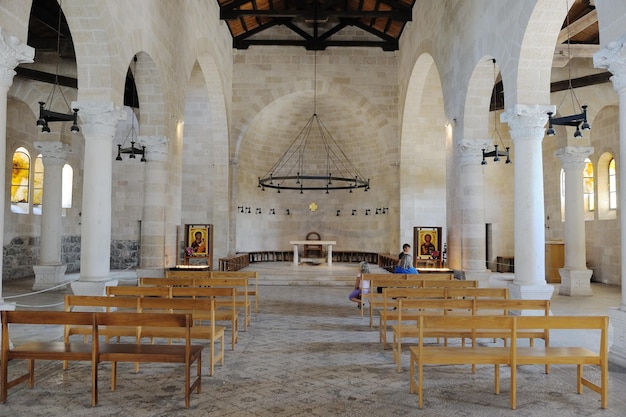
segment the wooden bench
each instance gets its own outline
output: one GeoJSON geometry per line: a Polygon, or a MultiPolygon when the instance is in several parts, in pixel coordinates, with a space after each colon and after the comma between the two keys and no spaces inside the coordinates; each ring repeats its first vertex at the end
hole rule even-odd
{"type": "MultiPolygon", "coordinates": [[[[94,312],[103,311],[115,313],[124,312],[135,312],[187,313],[192,314],[195,324],[191,332],[193,339],[200,339],[207,340],[210,345],[210,376],[213,375],[215,363],[220,362],[223,366],[224,360],[224,338],[225,326],[215,326],[215,301],[207,298],[200,299],[180,298],[149,297],[113,296],[93,296],[65,295],[65,311],[72,311],[78,308],[87,309],[94,312]],[[216,350],[215,342],[219,343],[220,352],[216,350]]],[[[168,328],[160,329],[147,328],[142,332],[135,326],[122,326],[108,327],[100,326],[99,333],[107,341],[114,337],[119,341],[121,337],[131,337],[136,339],[144,337],[157,338],[183,338],[182,329],[172,329],[168,328]]],[[[92,332],[91,326],[80,326],[67,324],[64,330],[64,341],[69,344],[71,335],[82,335],[86,343],[92,332]]],[[[135,364],[135,372],[139,371],[139,363],[135,364]]],[[[64,361],[64,369],[67,368],[67,361],[64,361]]]]}
{"type": "Polygon", "coordinates": [[[140,277],[139,280],[139,286],[143,287],[152,286],[163,286],[167,287],[186,286],[193,286],[194,278],[167,278],[145,277],[140,277]]]}
{"type": "MultiPolygon", "coordinates": [[[[91,361],[92,365],[96,361],[91,343],[84,342],[65,342],[57,341],[35,340],[11,347],[9,328],[14,325],[52,325],[61,326],[68,325],[89,327],[93,337],[95,326],[95,318],[94,313],[86,312],[32,311],[1,311],[2,331],[2,352],[0,358],[1,367],[0,388],[0,403],[7,402],[8,389],[28,380],[28,387],[32,389],[35,383],[35,360],[66,361],[91,361]],[[11,380],[8,379],[8,365],[11,360],[28,360],[28,368],[27,373],[18,376],[11,380]]],[[[97,400],[97,388],[96,381],[92,377],[92,396],[91,405],[95,407],[97,400]]]]}
{"type": "MultiPolygon", "coordinates": [[[[224,363],[224,348],[225,326],[216,326],[215,322],[216,300],[212,298],[176,298],[139,298],[139,309],[141,313],[162,312],[164,311],[171,314],[178,313],[183,314],[187,313],[192,315],[194,325],[190,331],[190,339],[199,339],[208,341],[210,350],[209,376],[213,376],[215,364],[219,362],[223,367],[224,363]],[[216,348],[216,343],[219,343],[219,352],[216,348]]],[[[182,328],[148,327],[142,327],[139,338],[149,338],[153,340],[157,338],[167,338],[170,342],[174,338],[186,338],[186,329],[182,328]]]]}
{"type": "Polygon", "coordinates": [[[436,272],[438,273],[429,273],[411,274],[407,274],[406,277],[409,280],[419,280],[424,281],[431,280],[435,281],[450,280],[454,280],[454,273],[443,273],[436,272]]]}
{"type": "Polygon", "coordinates": [[[170,288],[165,286],[159,287],[142,287],[133,285],[131,286],[105,286],[106,296],[117,296],[121,297],[125,296],[134,297],[159,297],[163,298],[170,297],[170,288]]]}
{"type": "Polygon", "coordinates": [[[169,314],[90,312],[28,311],[1,311],[0,316],[2,323],[2,350],[0,358],[1,373],[0,382],[0,402],[5,403],[8,395],[8,389],[25,381],[29,381],[29,389],[35,385],[35,360],[84,361],[91,361],[92,407],[98,404],[98,364],[102,362],[112,362],[112,373],[111,388],[115,391],[117,362],[140,362],[181,363],[185,365],[185,408],[190,406],[190,395],[195,389],[200,394],[201,386],[201,354],[204,346],[191,344],[190,334],[193,323],[191,314],[169,314]],[[9,327],[16,325],[59,325],[92,326],[92,336],[89,342],[62,342],[37,340],[10,347],[9,327]],[[137,343],[111,343],[101,342],[99,330],[103,327],[135,326],[139,331],[153,327],[162,328],[184,328],[184,345],[148,345],[137,343]],[[8,365],[11,360],[28,360],[28,372],[9,381],[8,376],[8,365]],[[197,376],[191,383],[191,368],[196,362],[197,376]]]}
{"type": "Polygon", "coordinates": [[[424,365],[494,364],[494,382],[496,395],[500,390],[500,380],[499,365],[509,365],[510,373],[510,402],[512,410],[516,408],[517,398],[517,367],[523,365],[542,365],[547,366],[551,364],[568,365],[577,365],[576,390],[580,395],[583,391],[583,387],[587,387],[600,395],[602,409],[608,407],[608,316],[486,316],[476,315],[468,317],[421,316],[419,326],[421,331],[418,345],[410,348],[411,356],[410,379],[410,393],[418,393],[418,407],[423,408],[424,365]],[[544,329],[549,332],[553,330],[587,330],[596,331],[599,335],[597,352],[577,345],[563,346],[518,346],[518,333],[534,329],[544,329]],[[509,346],[477,344],[474,338],[471,346],[431,346],[424,344],[430,329],[444,329],[464,335],[469,331],[475,334],[496,332],[500,333],[509,332],[509,346]],[[584,377],[584,365],[594,365],[600,368],[600,383],[595,383],[584,377]]]}
{"type": "Polygon", "coordinates": [[[258,272],[254,271],[212,271],[210,277],[213,278],[245,278],[249,280],[253,280],[253,284],[254,288],[250,290],[250,283],[248,286],[248,296],[253,297],[255,305],[255,314],[259,313],[258,312],[259,299],[258,278],[258,272]]]}
{"type": "Polygon", "coordinates": [[[215,321],[230,321],[231,325],[231,350],[233,350],[238,340],[238,315],[236,303],[237,297],[235,287],[173,287],[171,290],[171,296],[174,298],[180,297],[195,298],[215,298],[215,321]]]}
{"type": "Polygon", "coordinates": [[[185,366],[185,409],[190,407],[190,396],[193,391],[201,392],[201,357],[203,345],[191,345],[193,323],[192,314],[133,313],[93,313],[96,317],[96,328],[92,344],[97,362],[92,369],[92,377],[94,385],[97,384],[97,363],[106,362],[111,362],[111,390],[115,392],[117,379],[117,362],[165,363],[179,363],[185,366]],[[142,334],[152,328],[176,330],[182,329],[181,333],[184,343],[174,345],[131,343],[100,343],[98,336],[98,326],[136,326],[140,328],[142,334]],[[196,377],[192,380],[192,365],[196,364],[196,377]]]}
{"type": "Polygon", "coordinates": [[[447,345],[449,337],[459,338],[464,345],[466,337],[470,337],[471,333],[450,332],[445,329],[430,328],[426,333],[422,332],[419,326],[421,322],[421,317],[425,315],[448,316],[448,315],[456,317],[461,315],[468,316],[473,315],[474,309],[474,304],[473,300],[457,299],[431,299],[399,298],[397,301],[397,323],[391,327],[393,336],[392,341],[392,359],[397,365],[397,371],[401,373],[402,340],[408,338],[421,338],[423,334],[430,337],[444,340],[444,345],[447,345]],[[415,322],[415,324],[411,324],[407,321],[415,322]]]}
{"type": "MultiPolygon", "coordinates": [[[[486,299],[467,297],[440,299],[398,299],[397,304],[397,324],[392,326],[393,338],[392,348],[394,361],[398,366],[398,373],[401,369],[402,338],[419,338],[419,319],[421,315],[463,316],[472,315],[507,316],[511,313],[521,314],[522,312],[546,316],[550,315],[550,300],[544,300],[486,299]]],[[[450,336],[445,329],[438,333],[430,328],[428,337],[442,338],[446,346],[448,337],[460,338],[463,345],[466,339],[503,339],[505,347],[507,345],[510,334],[509,330],[499,331],[493,329],[462,333],[454,331],[450,336]]],[[[543,327],[516,332],[517,339],[528,339],[532,347],[535,339],[543,339],[546,346],[549,346],[549,333],[543,327]]],[[[550,369],[546,367],[546,373],[550,369]]]]}
{"type": "Polygon", "coordinates": [[[476,365],[485,364],[494,365],[494,379],[495,393],[500,394],[500,365],[511,365],[510,391],[511,395],[511,408],[515,408],[514,396],[516,379],[515,353],[516,349],[515,326],[515,316],[474,316],[460,317],[434,316],[424,315],[419,318],[418,335],[419,341],[418,345],[410,348],[411,355],[410,366],[410,392],[418,394],[418,408],[423,409],[424,365],[476,365]],[[429,332],[444,332],[448,334],[458,333],[462,339],[469,333],[483,330],[504,332],[508,330],[511,334],[509,347],[478,345],[474,343],[469,346],[464,345],[460,346],[440,345],[433,346],[425,345],[429,332]],[[417,367],[417,380],[415,377],[417,367]]]}
{"type": "Polygon", "coordinates": [[[244,331],[247,330],[247,326],[250,325],[251,319],[251,304],[248,295],[248,278],[209,278],[207,279],[196,279],[193,284],[197,287],[230,288],[235,288],[237,297],[236,302],[236,306],[241,309],[243,316],[244,331]]]}
{"type": "MultiPolygon", "coordinates": [[[[383,343],[383,349],[387,349],[387,338],[388,324],[398,320],[399,311],[397,309],[398,306],[397,299],[401,298],[422,299],[430,298],[441,299],[446,298],[446,289],[441,287],[437,288],[428,288],[418,287],[414,288],[392,287],[383,288],[383,303],[382,308],[378,310],[379,320],[379,341],[383,343]]],[[[404,320],[411,320],[407,312],[405,312],[404,320]]],[[[417,314],[411,318],[417,321],[417,314]]]]}

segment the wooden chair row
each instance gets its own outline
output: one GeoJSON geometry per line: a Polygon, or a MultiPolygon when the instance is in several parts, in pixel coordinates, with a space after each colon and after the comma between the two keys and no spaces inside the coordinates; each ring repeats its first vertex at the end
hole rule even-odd
{"type": "Polygon", "coordinates": [[[216,321],[231,321],[232,339],[233,348],[238,338],[239,322],[237,308],[241,309],[244,319],[244,330],[247,330],[247,326],[250,322],[251,312],[250,304],[246,293],[247,279],[231,279],[227,281],[218,279],[196,279],[189,281],[185,279],[180,279],[179,285],[171,285],[170,279],[164,278],[141,278],[139,283],[146,285],[134,286],[106,286],[106,295],[113,296],[154,297],[193,297],[194,294],[182,288],[211,288],[215,291],[196,292],[195,296],[213,296],[218,297],[217,302],[216,321]],[[231,308],[231,303],[235,303],[235,312],[231,308]]]}
{"type": "Polygon", "coordinates": [[[185,408],[189,408],[191,392],[201,393],[201,357],[203,345],[191,345],[193,322],[191,314],[113,313],[99,312],[21,311],[1,311],[2,328],[1,376],[0,402],[5,403],[8,395],[8,389],[28,380],[28,387],[33,389],[35,381],[35,361],[40,360],[77,361],[91,362],[91,405],[96,406],[98,402],[98,367],[101,362],[111,362],[111,390],[115,391],[117,376],[117,362],[140,362],[179,363],[185,366],[185,408]],[[11,347],[9,330],[19,325],[53,325],[88,326],[91,330],[90,341],[66,343],[64,341],[52,342],[33,336],[33,340],[11,347]],[[100,330],[107,327],[132,326],[142,330],[149,328],[169,329],[182,336],[183,344],[163,345],[141,344],[139,339],[130,343],[110,343],[101,341],[100,330]],[[26,360],[28,364],[27,372],[9,380],[8,365],[13,360],[26,360]],[[192,367],[195,362],[197,377],[192,378],[192,367]]]}
{"type": "Polygon", "coordinates": [[[494,365],[494,388],[497,395],[500,391],[500,365],[506,365],[510,372],[510,407],[515,410],[517,403],[517,368],[522,365],[544,365],[548,371],[549,364],[575,365],[577,369],[576,376],[576,392],[582,395],[584,386],[599,394],[602,408],[608,408],[608,329],[609,318],[605,316],[477,316],[460,317],[440,316],[421,316],[418,326],[420,330],[418,345],[410,348],[410,393],[417,393],[419,409],[423,408],[424,398],[424,374],[426,365],[476,365],[483,364],[494,365]],[[534,329],[543,329],[548,333],[555,330],[593,330],[597,336],[598,351],[593,351],[574,342],[567,346],[520,346],[517,342],[519,333],[534,329]],[[476,337],[472,336],[472,346],[431,345],[426,342],[429,332],[443,330],[449,333],[459,332],[460,337],[488,332],[508,333],[509,346],[476,344],[476,337]],[[599,366],[600,371],[599,382],[594,382],[584,376],[585,365],[599,366]]]}
{"type": "MultiPolygon", "coordinates": [[[[530,311],[530,314],[548,316],[550,312],[550,300],[475,299],[459,299],[402,299],[397,300],[397,323],[390,327],[393,335],[392,350],[392,357],[397,366],[397,371],[401,372],[402,343],[403,339],[416,338],[425,333],[420,331],[419,325],[421,318],[426,315],[458,317],[480,315],[507,316],[512,312],[519,314],[530,311]]],[[[465,345],[465,338],[475,340],[479,338],[504,339],[505,346],[510,336],[508,332],[487,331],[483,332],[472,332],[468,331],[464,333],[460,330],[456,330],[450,333],[447,329],[430,328],[425,337],[442,338],[445,347],[449,337],[460,338],[463,346],[465,345]]],[[[549,346],[549,333],[541,328],[532,330],[528,329],[521,333],[517,333],[516,337],[528,339],[532,347],[535,339],[543,339],[546,346],[549,346]]]]}
{"type": "Polygon", "coordinates": [[[384,298],[383,294],[384,288],[433,288],[437,287],[454,288],[474,288],[478,287],[478,281],[470,280],[455,280],[453,279],[439,280],[430,279],[422,280],[413,279],[409,280],[399,280],[381,277],[382,278],[372,278],[370,282],[370,292],[365,298],[369,305],[368,309],[370,329],[373,329],[373,319],[376,311],[384,306],[384,298]],[[380,293],[376,290],[380,287],[380,293]]]}
{"type": "MultiPolygon", "coordinates": [[[[216,299],[210,296],[195,299],[189,298],[133,297],[89,296],[65,295],[65,311],[70,312],[78,310],[85,311],[101,311],[115,313],[131,312],[138,313],[170,313],[191,314],[195,325],[191,331],[191,338],[208,341],[210,350],[209,375],[213,376],[215,363],[224,364],[224,353],[225,327],[216,325],[215,313],[216,309],[216,299]]],[[[182,330],[176,329],[147,327],[142,329],[130,325],[126,326],[103,327],[98,330],[107,342],[113,338],[119,341],[123,337],[129,337],[139,341],[144,338],[149,338],[152,343],[157,338],[166,338],[171,343],[172,339],[180,339],[185,338],[182,330]]],[[[64,341],[69,344],[72,335],[82,335],[85,343],[91,334],[91,326],[68,325],[64,327],[64,341]]],[[[64,370],[68,364],[64,360],[64,370]]],[[[138,362],[134,369],[138,372],[138,362]]]]}
{"type": "Polygon", "coordinates": [[[201,270],[195,271],[191,270],[180,269],[176,270],[165,270],[165,278],[177,279],[200,278],[218,278],[222,279],[231,278],[244,278],[249,280],[253,280],[253,288],[247,288],[247,295],[254,299],[255,307],[255,313],[258,313],[259,299],[258,276],[258,272],[254,271],[219,271],[201,270]]]}

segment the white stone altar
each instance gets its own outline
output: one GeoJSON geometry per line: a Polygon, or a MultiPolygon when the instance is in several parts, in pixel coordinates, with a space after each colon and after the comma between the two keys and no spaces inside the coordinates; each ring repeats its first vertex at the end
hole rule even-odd
{"type": "Polygon", "coordinates": [[[296,267],[299,263],[298,245],[327,245],[327,263],[330,267],[332,264],[332,246],[336,245],[336,241],[311,240],[304,240],[302,241],[292,241],[288,242],[293,246],[294,255],[293,258],[293,262],[296,267]]]}

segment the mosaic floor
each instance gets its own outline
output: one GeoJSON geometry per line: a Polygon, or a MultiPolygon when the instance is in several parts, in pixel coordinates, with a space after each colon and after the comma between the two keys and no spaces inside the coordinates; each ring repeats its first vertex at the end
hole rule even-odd
{"type": "MultiPolygon", "coordinates": [[[[90,377],[88,364],[73,364],[69,370],[62,372],[60,363],[39,363],[35,388],[30,390],[23,384],[10,390],[7,403],[0,406],[0,416],[205,416],[234,417],[261,416],[494,416],[596,416],[609,417],[626,415],[626,369],[611,367],[609,409],[601,410],[598,395],[588,390],[581,395],[575,393],[575,368],[553,366],[551,374],[545,375],[541,366],[523,366],[518,373],[518,410],[509,409],[508,370],[502,370],[502,394],[493,394],[493,367],[479,367],[474,375],[468,367],[445,366],[429,367],[426,373],[424,410],[417,410],[417,396],[409,393],[408,350],[403,355],[404,370],[398,374],[389,350],[384,351],[378,341],[378,333],[369,329],[367,318],[361,318],[355,305],[346,299],[350,288],[345,286],[261,286],[260,308],[247,332],[240,333],[240,340],[233,352],[227,342],[225,366],[217,366],[214,377],[208,377],[208,355],[204,356],[202,393],[192,395],[191,408],[185,411],[182,385],[183,371],[176,365],[143,364],[138,374],[134,373],[132,364],[119,364],[117,392],[109,391],[110,364],[101,365],[99,383],[99,405],[90,408],[90,377]]],[[[556,314],[578,313],[601,314],[604,309],[619,304],[619,289],[595,284],[593,297],[575,298],[554,295],[553,310],[556,314]]],[[[62,298],[62,291],[38,297],[51,305],[53,300],[62,298]]],[[[19,292],[19,282],[4,286],[4,296],[19,292]]],[[[49,338],[59,337],[60,333],[49,332],[49,338]]],[[[585,339],[584,335],[574,335],[578,339],[585,339]]],[[[567,341],[554,339],[553,344],[567,341]]]]}

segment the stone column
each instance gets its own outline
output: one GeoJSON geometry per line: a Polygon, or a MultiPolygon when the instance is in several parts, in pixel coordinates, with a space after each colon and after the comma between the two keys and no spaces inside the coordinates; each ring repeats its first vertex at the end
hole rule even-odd
{"type": "Polygon", "coordinates": [[[462,267],[466,279],[479,281],[479,287],[489,287],[490,270],[486,269],[486,251],[485,246],[486,242],[484,208],[484,176],[481,164],[482,158],[482,149],[488,148],[491,144],[491,139],[462,139],[459,144],[461,169],[460,178],[462,216],[462,267]]]}
{"type": "Polygon", "coordinates": [[[550,299],[555,288],[545,282],[545,254],[544,201],[542,143],[549,111],[555,112],[555,107],[551,105],[518,105],[501,114],[501,121],[509,125],[511,138],[515,147],[514,160],[514,236],[515,280],[509,285],[510,297],[517,299],[550,299]]]}
{"type": "Polygon", "coordinates": [[[626,217],[624,213],[626,206],[626,171],[626,146],[626,33],[617,40],[611,42],[603,49],[594,54],[594,66],[598,68],[607,68],[613,75],[611,79],[613,86],[619,97],[619,154],[618,161],[623,162],[618,164],[618,178],[623,179],[618,182],[618,196],[619,216],[621,234],[620,238],[621,256],[621,302],[619,308],[609,308],[608,313],[614,329],[614,342],[609,351],[609,361],[626,368],[626,217]]]}
{"type": "Polygon", "coordinates": [[[559,269],[561,280],[559,295],[574,295],[587,296],[592,295],[590,283],[592,272],[586,266],[584,199],[583,171],[585,166],[585,158],[593,152],[593,147],[566,146],[553,152],[555,156],[561,159],[565,174],[565,263],[564,268],[559,269]]]}
{"type": "Polygon", "coordinates": [[[78,295],[104,295],[106,285],[116,285],[117,281],[110,280],[110,267],[112,175],[112,143],[118,121],[125,117],[125,113],[111,102],[72,102],[72,108],[78,108],[81,122],[81,130],[85,139],[82,211],[81,242],[81,267],[79,280],[72,283],[72,291],[78,295]]]}
{"type": "Polygon", "coordinates": [[[167,179],[168,139],[163,136],[139,136],[138,141],[140,145],[146,146],[146,153],[144,195],[143,216],[141,227],[140,258],[140,264],[137,270],[138,276],[154,276],[162,273],[165,266],[166,211],[167,197],[167,179]]]}
{"type": "MultiPolygon", "coordinates": [[[[7,104],[7,94],[16,73],[13,69],[21,63],[33,63],[35,49],[21,42],[17,37],[9,35],[0,26],[0,161],[6,161],[7,104]]],[[[6,205],[6,168],[0,171],[0,207],[2,207],[3,213],[6,205]]],[[[2,295],[2,280],[0,277],[0,310],[14,310],[15,306],[13,303],[9,304],[4,301],[2,295]]],[[[4,236],[4,215],[0,221],[0,237],[4,236]]],[[[0,272],[2,269],[2,260],[0,257],[0,272]]]]}
{"type": "Polygon", "coordinates": [[[56,141],[50,142],[35,142],[34,147],[41,152],[44,168],[43,198],[42,205],[41,228],[40,260],[39,265],[34,265],[35,277],[34,290],[50,288],[65,282],[65,273],[67,265],[61,263],[62,235],[62,171],[67,155],[70,151],[69,145],[56,141]]]}

